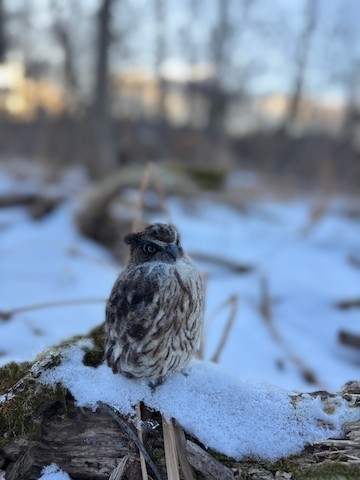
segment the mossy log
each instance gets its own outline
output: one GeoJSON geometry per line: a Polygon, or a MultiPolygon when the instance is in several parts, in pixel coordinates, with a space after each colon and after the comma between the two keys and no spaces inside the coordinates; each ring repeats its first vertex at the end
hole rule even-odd
{"type": "MultiPolygon", "coordinates": [[[[133,216],[128,214],[136,207],[130,204],[121,202],[124,210],[113,208],[120,194],[126,189],[131,187],[137,189],[146,180],[144,187],[145,190],[151,189],[157,191],[159,198],[159,205],[151,203],[151,209],[162,210],[160,194],[165,193],[179,194],[186,196],[194,195],[198,190],[196,184],[183,172],[173,172],[164,166],[148,164],[146,169],[141,165],[129,166],[120,169],[109,177],[92,186],[91,192],[83,199],[83,204],[76,217],[78,227],[82,234],[114,250],[121,236],[130,231],[133,216]]],[[[141,207],[146,210],[146,203],[141,207]]]]}
{"type": "MultiPolygon", "coordinates": [[[[11,363],[0,369],[0,478],[2,469],[6,480],[24,480],[37,479],[43,467],[54,462],[74,480],[94,480],[123,479],[136,480],[141,478],[139,453],[127,428],[122,428],[120,424],[126,422],[136,436],[136,428],[132,422],[118,414],[119,422],[104,409],[93,410],[77,407],[70,393],[59,383],[55,389],[46,386],[38,380],[38,369],[49,369],[59,364],[61,349],[66,343],[52,349],[34,363],[11,363]]],[[[308,445],[301,454],[272,463],[249,459],[239,462],[204,448],[197,440],[186,434],[184,439],[187,458],[193,469],[193,478],[218,479],[299,479],[360,479],[360,421],[346,425],[344,437],[340,439],[332,439],[308,445]]],[[[160,414],[143,408],[143,444],[164,480],[166,476],[163,439],[160,414]]],[[[93,341],[94,347],[86,352],[83,362],[96,367],[102,360],[103,330],[102,325],[88,335],[93,341]]],[[[360,408],[360,382],[349,382],[340,393],[345,399],[353,402],[354,406],[360,408]]],[[[333,395],[326,392],[316,392],[326,399],[333,395]]],[[[294,395],[293,402],[301,395],[294,395]]]]}

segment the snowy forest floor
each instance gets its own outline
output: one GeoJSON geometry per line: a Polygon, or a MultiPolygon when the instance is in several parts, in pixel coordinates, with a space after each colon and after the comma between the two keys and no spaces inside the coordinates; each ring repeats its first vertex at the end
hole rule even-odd
{"type": "MultiPolygon", "coordinates": [[[[139,208],[139,196],[143,195],[141,202],[143,221],[173,221],[181,232],[183,246],[192,257],[204,276],[206,284],[206,317],[201,359],[217,362],[222,370],[236,382],[246,382],[265,392],[286,390],[288,394],[321,390],[339,392],[345,383],[359,378],[360,352],[360,199],[333,195],[283,198],[273,196],[259,183],[256,190],[264,190],[262,195],[247,197],[242,194],[246,182],[261,182],[255,175],[247,173],[235,175],[221,194],[170,195],[158,202],[156,192],[125,188],[111,205],[113,218],[118,220],[119,244],[110,251],[81,234],[77,224],[78,213],[86,203],[86,181],[77,174],[69,174],[55,183],[45,182],[40,175],[15,175],[4,172],[0,176],[0,198],[15,194],[22,196],[43,195],[49,198],[61,198],[47,214],[34,215],[34,207],[19,205],[0,209],[0,366],[12,361],[31,361],[45,349],[75,335],[84,335],[104,321],[104,303],[121,268],[121,237],[139,208]],[[117,259],[111,254],[120,251],[117,259]]],[[[228,442],[225,436],[216,440],[224,445],[228,442]]]]}

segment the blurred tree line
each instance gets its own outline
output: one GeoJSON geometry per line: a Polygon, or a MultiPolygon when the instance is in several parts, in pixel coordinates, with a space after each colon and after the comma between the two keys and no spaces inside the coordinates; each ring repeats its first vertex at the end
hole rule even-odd
{"type": "Polygon", "coordinates": [[[22,157],[40,159],[57,169],[74,164],[85,166],[92,177],[100,177],[127,163],[160,160],[194,163],[211,168],[230,168],[241,166],[277,173],[284,171],[305,178],[356,185],[360,183],[360,35],[357,23],[360,7],[358,0],[297,0],[293,2],[260,0],[79,0],[0,0],[0,158],[22,157]],[[18,74],[17,81],[26,94],[15,96],[16,81],[11,76],[14,65],[23,67],[23,74],[18,74]],[[43,100],[36,103],[36,95],[43,100]]]}

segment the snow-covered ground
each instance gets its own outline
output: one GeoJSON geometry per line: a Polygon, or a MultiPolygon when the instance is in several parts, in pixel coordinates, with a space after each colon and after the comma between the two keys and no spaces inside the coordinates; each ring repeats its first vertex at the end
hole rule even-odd
{"type": "MultiPolygon", "coordinates": [[[[306,443],[339,434],[343,423],[358,418],[357,409],[350,409],[340,397],[334,399],[333,412],[330,416],[319,397],[302,396],[295,409],[287,393],[295,390],[306,391],[322,389],[337,391],[347,381],[359,378],[360,351],[340,344],[338,335],[341,330],[360,335],[360,309],[343,310],[336,308],[336,302],[360,298],[360,269],[349,258],[360,260],[360,222],[342,214],[349,200],[334,198],[327,206],[326,214],[308,229],[314,203],[309,199],[287,201],[261,200],[249,203],[246,210],[206,199],[190,200],[173,197],[168,199],[168,207],[172,220],[180,230],[184,249],[191,254],[206,279],[206,319],[204,333],[204,359],[211,359],[219,344],[231,314],[235,314],[230,334],[220,354],[218,366],[193,360],[188,376],[176,373],[153,393],[146,384],[114,375],[104,364],[94,370],[81,362],[82,351],[74,345],[66,350],[61,365],[42,374],[41,381],[48,383],[64,382],[79,405],[96,408],[96,402],[102,400],[125,414],[133,414],[133,406],[140,400],[169,417],[174,416],[186,429],[206,445],[235,458],[250,456],[273,459],[299,452],[306,443]],[[253,268],[246,274],[228,266],[248,265],[253,268]],[[313,377],[314,383],[307,382],[304,372],[313,377]]],[[[23,208],[0,209],[0,364],[15,360],[31,360],[46,348],[74,335],[86,334],[93,327],[103,322],[105,301],[121,268],[106,250],[81,236],[73,219],[80,197],[69,181],[56,188],[67,189],[68,200],[42,220],[34,221],[23,208]],[[53,304],[50,308],[27,308],[48,303],[53,304]],[[2,312],[14,312],[9,319],[2,312]]],[[[0,193],[44,189],[38,180],[20,181],[0,173],[0,193]]],[[[53,464],[43,468],[40,480],[68,480],[68,474],[53,464]]],[[[167,221],[161,214],[153,214],[152,221],[167,221]]]]}
{"type": "MultiPolygon", "coordinates": [[[[200,271],[208,274],[205,337],[205,358],[211,357],[219,341],[229,314],[230,306],[217,310],[230,296],[237,295],[239,303],[233,327],[219,361],[224,370],[242,380],[260,381],[294,390],[308,391],[323,388],[336,391],[348,380],[359,379],[360,351],[339,344],[338,334],[341,329],[360,334],[360,309],[340,310],[335,307],[337,301],[360,297],[360,271],[348,261],[350,255],[360,256],[360,222],[340,214],[346,200],[333,199],[325,216],[304,236],[303,231],[308,223],[312,205],[310,200],[277,201],[271,200],[254,202],[246,212],[226,205],[204,200],[193,201],[170,197],[168,204],[172,219],[181,232],[183,247],[197,259],[197,254],[206,254],[234,262],[252,265],[255,269],[243,275],[214,262],[196,261],[200,271]],[[266,320],[260,311],[264,281],[268,286],[267,291],[270,301],[272,321],[266,320]],[[306,368],[316,376],[317,384],[309,384],[301,373],[306,368]]],[[[73,219],[76,203],[74,198],[40,221],[33,221],[23,208],[0,209],[0,312],[30,305],[69,300],[93,299],[99,302],[19,312],[9,320],[0,320],[0,365],[12,360],[30,360],[46,347],[72,335],[86,333],[104,320],[104,304],[100,299],[106,299],[117,275],[121,268],[103,248],[84,238],[78,233],[73,219]]],[[[3,174],[0,178],[0,192],[15,191],[30,187],[13,180],[3,174]]],[[[153,221],[165,221],[164,217],[155,214],[153,221]]],[[[42,188],[37,184],[32,184],[32,188],[42,188]]]]}

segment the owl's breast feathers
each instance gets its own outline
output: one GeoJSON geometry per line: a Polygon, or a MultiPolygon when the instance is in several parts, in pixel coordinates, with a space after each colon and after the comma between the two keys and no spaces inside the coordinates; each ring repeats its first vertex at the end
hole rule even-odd
{"type": "Polygon", "coordinates": [[[152,262],[147,264],[129,265],[121,273],[112,290],[106,309],[107,338],[106,349],[106,359],[114,372],[121,371],[125,376],[140,378],[159,378],[186,365],[195,351],[199,340],[203,314],[203,292],[201,278],[198,272],[186,256],[173,265],[159,262],[152,262]]]}

